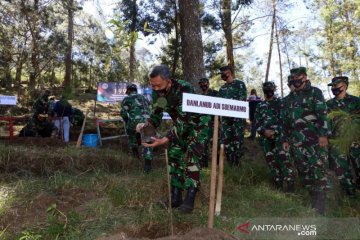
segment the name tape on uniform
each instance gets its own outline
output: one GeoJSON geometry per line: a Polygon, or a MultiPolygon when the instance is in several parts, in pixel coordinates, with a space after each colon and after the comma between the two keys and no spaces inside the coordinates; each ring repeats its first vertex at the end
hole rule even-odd
{"type": "Polygon", "coordinates": [[[195,94],[183,93],[182,106],[182,110],[186,112],[190,112],[214,115],[231,117],[240,118],[249,118],[249,106],[248,102],[222,98],[208,96],[195,94]]]}
{"type": "Polygon", "coordinates": [[[0,95],[0,105],[16,105],[17,101],[17,97],[15,96],[0,95]]]}

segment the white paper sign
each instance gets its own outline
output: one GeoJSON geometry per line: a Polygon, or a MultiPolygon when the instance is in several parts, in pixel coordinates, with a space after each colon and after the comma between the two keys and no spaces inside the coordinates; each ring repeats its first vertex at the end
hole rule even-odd
{"type": "Polygon", "coordinates": [[[188,112],[200,113],[205,114],[214,115],[231,117],[240,118],[249,118],[249,106],[248,102],[222,98],[195,94],[183,93],[182,108],[183,111],[188,112]]]}
{"type": "Polygon", "coordinates": [[[16,96],[12,96],[0,95],[0,105],[16,105],[17,100],[16,96]]]}

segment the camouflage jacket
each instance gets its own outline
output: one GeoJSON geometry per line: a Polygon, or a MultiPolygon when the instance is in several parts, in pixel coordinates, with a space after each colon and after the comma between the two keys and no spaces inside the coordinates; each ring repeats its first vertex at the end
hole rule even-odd
{"type": "Polygon", "coordinates": [[[48,114],[49,108],[48,99],[43,97],[39,97],[35,102],[32,108],[33,110],[34,115],[39,114],[37,113],[44,114],[48,114]]]}
{"type": "Polygon", "coordinates": [[[152,96],[153,101],[152,108],[152,113],[150,119],[148,120],[155,128],[159,127],[163,116],[163,112],[167,112],[170,116],[173,122],[173,126],[170,130],[166,135],[171,141],[180,138],[186,141],[187,137],[191,135],[191,131],[198,131],[205,127],[210,118],[210,116],[187,112],[182,111],[182,97],[183,93],[194,93],[194,89],[190,83],[183,80],[179,80],[171,79],[171,86],[169,90],[165,96],[159,96],[154,90],[152,96]]]}
{"type": "Polygon", "coordinates": [[[135,129],[137,124],[143,122],[144,122],[149,118],[151,113],[149,101],[142,95],[133,92],[123,99],[121,106],[120,114],[129,128],[135,129]]]}
{"type": "Polygon", "coordinates": [[[218,95],[218,91],[214,90],[209,88],[206,94],[202,93],[200,94],[203,95],[215,97],[219,96],[218,95]]]}
{"type": "MultiPolygon", "coordinates": [[[[244,101],[246,101],[247,97],[247,90],[244,82],[239,80],[240,79],[233,79],[235,80],[231,83],[226,83],[220,88],[218,93],[218,97],[229,99],[244,101]]],[[[228,121],[230,120],[231,121],[235,120],[235,118],[227,117],[222,117],[222,120],[228,121]]],[[[238,119],[242,121],[244,119],[238,119]]]]}
{"type": "MultiPolygon", "coordinates": [[[[343,99],[338,99],[334,98],[327,101],[327,106],[330,114],[331,111],[341,110],[351,114],[360,114],[360,98],[358,97],[347,94],[343,99]]],[[[333,134],[336,134],[336,129],[332,128],[333,134]]],[[[334,128],[335,123],[333,120],[331,123],[333,126],[334,128]]]]}
{"type": "Polygon", "coordinates": [[[25,128],[29,131],[33,132],[37,138],[39,136],[39,132],[44,131],[46,130],[50,132],[52,136],[55,136],[57,134],[57,130],[58,130],[54,124],[46,119],[47,120],[41,121],[40,121],[35,118],[31,118],[27,124],[25,128]]]}
{"type": "Polygon", "coordinates": [[[275,135],[279,137],[282,132],[282,129],[280,119],[280,112],[282,107],[282,103],[281,99],[277,98],[274,98],[273,100],[260,102],[257,106],[255,113],[256,125],[257,131],[262,137],[266,129],[267,130],[271,130],[275,131],[275,135]]]}
{"type": "Polygon", "coordinates": [[[331,133],[329,123],[327,116],[327,107],[321,90],[315,87],[312,87],[310,82],[308,80],[303,90],[291,92],[286,98],[284,105],[285,106],[284,113],[284,132],[285,136],[284,141],[289,141],[295,143],[300,143],[317,144],[319,136],[329,136],[331,133]]]}

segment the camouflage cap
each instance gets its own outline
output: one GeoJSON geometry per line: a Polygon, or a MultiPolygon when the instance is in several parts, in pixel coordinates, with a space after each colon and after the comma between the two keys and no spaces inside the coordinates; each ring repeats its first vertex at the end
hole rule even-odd
{"type": "Polygon", "coordinates": [[[201,83],[209,83],[209,79],[207,78],[201,78],[198,83],[200,84],[201,83]]]}
{"type": "Polygon", "coordinates": [[[308,70],[304,67],[297,67],[299,68],[294,68],[290,70],[290,76],[297,76],[303,74],[307,75],[306,70],[308,70]]]}
{"type": "Polygon", "coordinates": [[[293,81],[293,76],[289,75],[287,78],[288,84],[292,79],[293,81]]]}
{"type": "Polygon", "coordinates": [[[137,91],[137,86],[134,84],[131,84],[127,85],[127,91],[137,91]]]}
{"type": "Polygon", "coordinates": [[[331,83],[328,84],[328,86],[332,86],[337,84],[341,82],[344,82],[347,86],[348,84],[348,77],[346,76],[336,76],[338,77],[334,77],[331,82],[331,83]]]}
{"type": "Polygon", "coordinates": [[[223,66],[219,68],[220,72],[219,74],[220,74],[225,71],[228,70],[232,71],[230,72],[233,73],[233,68],[231,66],[227,65],[225,66],[223,66]]]}
{"type": "Polygon", "coordinates": [[[265,82],[263,83],[262,88],[263,90],[268,89],[276,89],[276,86],[274,82],[270,81],[269,82],[265,82]]]}

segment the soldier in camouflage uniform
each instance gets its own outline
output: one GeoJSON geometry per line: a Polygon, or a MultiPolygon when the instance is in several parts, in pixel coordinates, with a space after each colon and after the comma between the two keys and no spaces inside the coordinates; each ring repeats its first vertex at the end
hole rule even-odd
{"type": "Polygon", "coordinates": [[[33,118],[35,115],[42,114],[46,114],[50,113],[49,104],[49,98],[50,92],[49,90],[45,90],[35,102],[32,108],[33,108],[33,118]]]}
{"type": "Polygon", "coordinates": [[[286,152],[290,149],[290,143],[292,146],[293,154],[292,156],[299,172],[299,175],[304,186],[309,189],[312,206],[318,213],[323,214],[325,210],[325,201],[326,195],[325,191],[327,187],[327,179],[324,165],[327,161],[327,153],[328,137],[331,133],[329,123],[327,116],[327,107],[321,90],[315,87],[312,87],[310,81],[307,79],[306,68],[302,67],[290,70],[292,78],[290,85],[294,85],[295,89],[289,95],[284,104],[286,108],[284,123],[284,134],[283,147],[286,152]]]}
{"type": "Polygon", "coordinates": [[[137,93],[137,87],[134,83],[127,86],[127,91],[125,92],[129,95],[122,100],[120,114],[124,121],[126,125],[126,129],[128,136],[128,145],[132,152],[135,157],[139,157],[139,145],[141,147],[141,151],[144,162],[144,173],[150,172],[151,168],[151,161],[153,158],[153,152],[152,148],[146,147],[141,146],[141,143],[141,139],[140,134],[136,132],[136,128],[137,124],[144,122],[149,118],[151,113],[149,101],[142,95],[137,93]]]}
{"type": "Polygon", "coordinates": [[[294,170],[293,165],[290,160],[289,152],[282,149],[282,124],[280,118],[280,111],[282,107],[282,100],[274,96],[276,85],[272,82],[265,82],[263,85],[263,90],[266,101],[258,103],[255,113],[255,117],[257,130],[260,136],[261,136],[259,140],[264,152],[267,164],[268,164],[273,182],[277,189],[282,190],[284,181],[287,185],[287,192],[294,192],[295,188],[294,183],[294,170]]]}
{"type": "MultiPolygon", "coordinates": [[[[244,119],[239,118],[227,117],[221,117],[221,125],[222,129],[221,136],[221,140],[224,145],[226,157],[230,164],[234,166],[239,166],[241,158],[243,154],[242,149],[244,138],[244,119]]],[[[219,91],[218,96],[222,98],[246,101],[247,97],[247,90],[244,82],[234,77],[233,69],[229,66],[220,67],[221,77],[226,83],[221,87],[219,91]]]]}
{"type": "Polygon", "coordinates": [[[57,135],[58,130],[52,122],[47,119],[48,115],[46,114],[36,114],[35,116],[30,119],[26,126],[20,131],[19,136],[22,137],[56,137],[57,135]]]}
{"type": "MultiPolygon", "coordinates": [[[[330,145],[329,152],[329,163],[331,162],[336,173],[340,181],[340,183],[344,189],[347,195],[351,196],[355,196],[355,186],[352,180],[352,176],[350,168],[350,160],[352,163],[357,179],[357,187],[360,188],[360,142],[355,142],[351,145],[348,157],[341,153],[334,145],[330,145]]],[[[332,86],[331,89],[335,97],[327,101],[327,105],[329,112],[339,110],[347,112],[351,114],[360,114],[360,98],[347,94],[348,82],[348,77],[342,76],[333,78],[331,83],[327,85],[332,86]]],[[[336,137],[337,134],[336,129],[336,119],[332,123],[332,136],[336,137]]]]}
{"type": "MultiPolygon", "coordinates": [[[[194,93],[194,90],[190,83],[182,80],[171,79],[169,68],[164,65],[160,65],[153,68],[149,75],[150,81],[153,91],[153,101],[151,118],[147,121],[155,127],[159,127],[164,111],[168,112],[173,122],[173,126],[165,136],[161,138],[153,138],[154,142],[150,144],[142,143],[147,147],[156,147],[168,143],[169,160],[171,180],[171,207],[178,207],[181,212],[190,212],[193,210],[196,193],[200,185],[200,181],[201,169],[199,163],[205,148],[203,147],[208,136],[208,129],[207,125],[210,120],[210,116],[187,112],[182,112],[182,97],[183,93],[194,93]],[[187,194],[183,202],[182,195],[183,189],[187,189],[187,194]]],[[[139,124],[136,131],[140,131],[144,124],[139,124]]]]}
{"type": "MultiPolygon", "coordinates": [[[[209,151],[209,143],[213,142],[212,141],[213,131],[213,122],[214,117],[212,115],[210,122],[208,123],[209,131],[209,135],[206,141],[205,146],[205,151],[204,151],[202,159],[201,158],[200,163],[201,167],[207,168],[208,167],[209,151]]],[[[213,97],[217,97],[218,91],[214,90],[209,88],[209,79],[207,78],[201,78],[199,81],[199,85],[201,89],[201,95],[211,96],[213,97]]]]}

